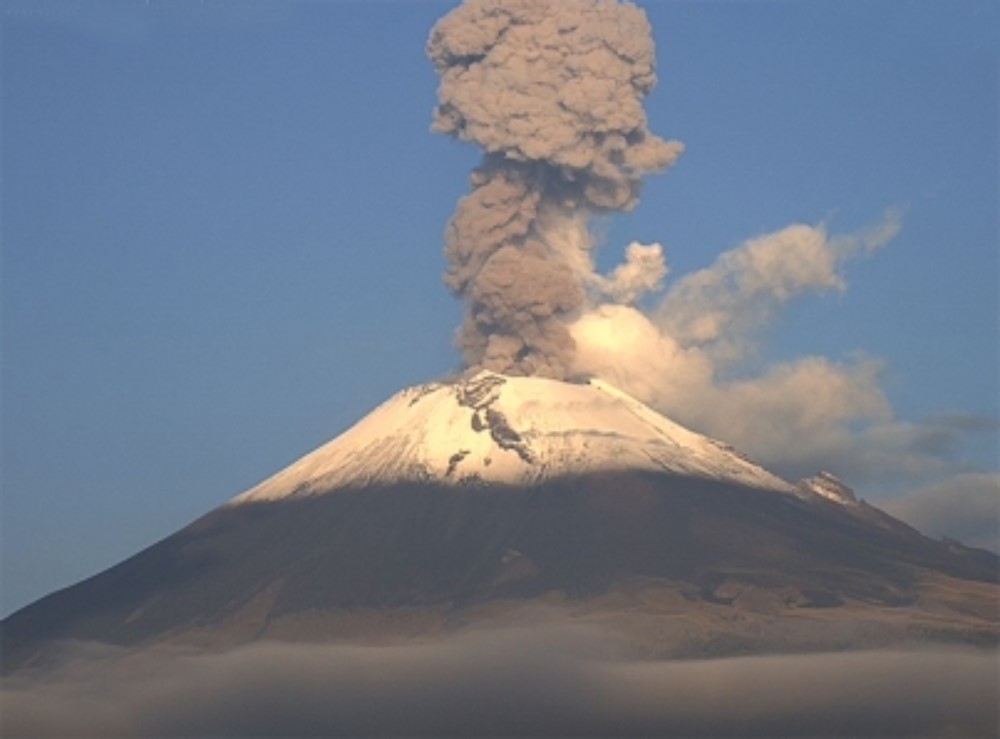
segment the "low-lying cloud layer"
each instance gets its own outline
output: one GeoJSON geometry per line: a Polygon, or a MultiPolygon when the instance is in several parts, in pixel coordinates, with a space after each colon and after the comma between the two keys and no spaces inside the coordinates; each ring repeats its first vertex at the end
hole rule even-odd
{"type": "Polygon", "coordinates": [[[218,655],[162,649],[130,654],[92,645],[68,646],[63,667],[43,680],[23,676],[6,682],[2,703],[4,736],[411,736],[846,736],[990,736],[998,722],[996,653],[975,651],[859,652],[686,661],[639,661],[617,654],[600,635],[584,629],[543,627],[468,633],[436,642],[380,647],[262,643],[218,655]]]}

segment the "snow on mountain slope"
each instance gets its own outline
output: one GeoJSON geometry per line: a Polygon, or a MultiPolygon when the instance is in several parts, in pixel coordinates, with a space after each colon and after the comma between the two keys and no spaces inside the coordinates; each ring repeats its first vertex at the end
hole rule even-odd
{"type": "Polygon", "coordinates": [[[843,505],[858,505],[857,499],[853,490],[830,472],[821,471],[818,475],[800,480],[798,485],[806,491],[843,505]]]}
{"type": "Polygon", "coordinates": [[[453,384],[433,383],[402,390],[341,435],[236,498],[231,503],[270,500],[328,492],[340,487],[388,484],[411,480],[458,486],[483,483],[530,484],[555,476],[630,469],[661,471],[795,494],[802,490],[749,461],[725,445],[680,426],[610,385],[596,380],[577,384],[541,378],[509,377],[483,371],[471,378],[453,384]]]}

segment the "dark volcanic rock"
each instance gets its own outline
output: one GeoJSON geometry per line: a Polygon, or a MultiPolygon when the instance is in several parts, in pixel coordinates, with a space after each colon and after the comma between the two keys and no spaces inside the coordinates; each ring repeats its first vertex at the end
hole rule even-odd
{"type": "Polygon", "coordinates": [[[806,501],[786,494],[651,473],[630,472],[551,480],[532,488],[487,486],[459,488],[412,484],[340,491],[304,498],[224,507],[105,572],[26,607],[3,621],[4,671],[14,670],[47,644],[60,639],[87,639],[122,645],[139,645],[196,634],[206,643],[233,644],[279,634],[284,638],[340,638],[345,613],[437,614],[464,623],[492,603],[529,603],[556,594],[567,603],[598,610],[618,590],[676,592],[694,607],[773,616],[810,611],[847,619],[891,608],[910,617],[942,610],[926,583],[929,578],[949,582],[950,591],[975,590],[971,605],[948,603],[948,608],[970,610],[969,618],[933,619],[939,638],[989,642],[997,637],[996,609],[989,611],[989,593],[996,600],[998,561],[991,553],[938,543],[869,506],[854,509],[820,498],[806,501]]]}

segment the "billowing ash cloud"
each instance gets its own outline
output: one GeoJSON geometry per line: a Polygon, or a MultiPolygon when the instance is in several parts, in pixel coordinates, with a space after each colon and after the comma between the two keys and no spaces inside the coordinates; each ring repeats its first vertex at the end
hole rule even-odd
{"type": "Polygon", "coordinates": [[[446,285],[466,302],[467,311],[456,340],[469,368],[559,378],[600,377],[686,425],[732,444],[791,479],[831,467],[855,485],[884,481],[941,479],[958,469],[942,445],[927,446],[942,433],[935,425],[898,420],[881,386],[882,363],[859,354],[835,360],[813,355],[776,363],[761,362],[757,349],[776,313],[804,295],[845,290],[844,266],[849,260],[876,252],[900,233],[902,216],[893,209],[867,229],[849,234],[830,234],[825,224],[796,223],[753,238],[722,253],[714,263],[664,286],[667,268],[661,245],[629,244],[622,264],[605,275],[596,272],[591,217],[635,207],[644,175],[667,168],[684,149],[649,132],[642,102],[655,83],[653,42],[645,14],[631,3],[606,0],[468,0],[436,24],[427,47],[441,79],[433,130],[480,145],[485,157],[471,177],[472,192],[461,200],[446,231],[446,285]],[[649,295],[660,291],[659,303],[650,309],[649,295]]]}
{"type": "Polygon", "coordinates": [[[681,143],[666,141],[649,132],[642,101],[656,83],[652,34],[644,13],[634,5],[606,0],[468,0],[435,25],[427,47],[441,80],[433,130],[478,144],[486,154],[472,178],[472,192],[461,200],[446,232],[447,285],[469,305],[457,340],[468,365],[509,373],[564,377],[571,371],[574,343],[565,323],[583,308],[587,291],[607,289],[617,300],[637,297],[636,269],[616,274],[605,284],[594,278],[587,216],[596,212],[631,209],[637,202],[642,175],[667,168],[683,150],[681,143]]]}

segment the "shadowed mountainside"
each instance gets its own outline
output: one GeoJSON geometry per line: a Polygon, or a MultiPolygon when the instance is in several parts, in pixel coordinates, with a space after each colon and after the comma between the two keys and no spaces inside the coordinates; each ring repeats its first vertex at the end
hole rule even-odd
{"type": "Polygon", "coordinates": [[[586,618],[614,622],[639,648],[654,653],[698,654],[828,647],[847,635],[830,624],[867,623],[859,639],[875,645],[916,639],[995,644],[997,637],[998,558],[991,553],[931,540],[869,505],[846,507],[818,497],[812,500],[730,484],[643,472],[622,472],[550,480],[534,487],[401,485],[339,491],[310,497],[221,507],[115,567],[27,606],[3,621],[3,671],[16,670],[57,640],[80,639],[133,647],[164,641],[222,647],[268,638],[292,640],[378,639],[393,636],[438,633],[479,621],[496,620],[531,605],[554,606],[586,618]],[[658,636],[654,632],[672,619],[700,620],[698,634],[688,628],[658,636]]]}

